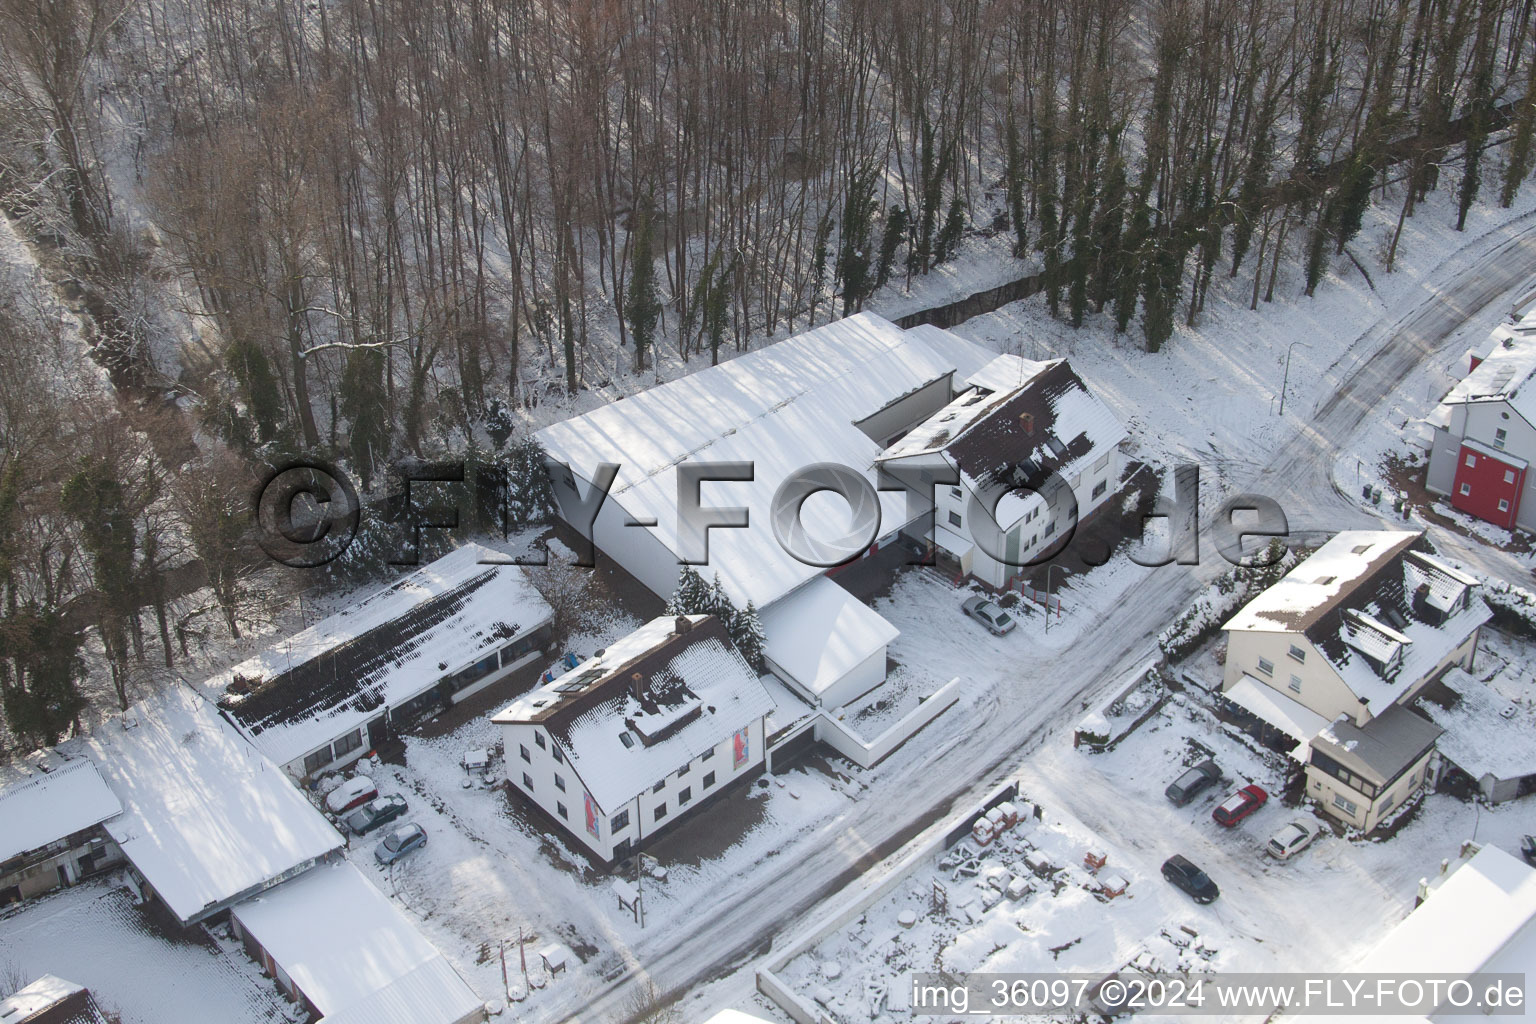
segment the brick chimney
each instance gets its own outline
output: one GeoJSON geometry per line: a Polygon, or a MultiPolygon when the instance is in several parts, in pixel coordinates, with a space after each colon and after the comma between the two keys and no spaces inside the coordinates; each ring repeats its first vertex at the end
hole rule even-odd
{"type": "Polygon", "coordinates": [[[1034,429],[1034,415],[1030,412],[1025,412],[1020,414],[1019,421],[1027,435],[1033,435],[1034,429]]]}
{"type": "Polygon", "coordinates": [[[631,677],[632,693],[636,700],[640,701],[644,699],[646,695],[646,685],[645,680],[641,673],[634,672],[631,677]]]}
{"type": "Polygon", "coordinates": [[[684,615],[677,615],[675,622],[675,635],[680,636],[684,635],[690,631],[693,625],[690,619],[684,615]]]}

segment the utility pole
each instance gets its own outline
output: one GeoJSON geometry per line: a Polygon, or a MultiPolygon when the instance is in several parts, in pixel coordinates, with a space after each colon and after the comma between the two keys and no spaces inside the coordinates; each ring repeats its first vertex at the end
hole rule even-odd
{"type": "Polygon", "coordinates": [[[1292,351],[1298,344],[1302,347],[1310,349],[1311,345],[1298,340],[1291,342],[1287,349],[1285,364],[1285,369],[1280,398],[1279,415],[1283,417],[1286,392],[1288,385],[1288,374],[1292,351]]]}

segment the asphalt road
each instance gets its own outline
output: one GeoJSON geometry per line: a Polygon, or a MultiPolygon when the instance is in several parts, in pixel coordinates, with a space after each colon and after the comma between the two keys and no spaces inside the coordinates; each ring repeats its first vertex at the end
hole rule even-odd
{"type": "MultiPolygon", "coordinates": [[[[640,984],[651,982],[664,992],[680,993],[742,967],[824,900],[927,826],[976,801],[1017,771],[1044,739],[1080,716],[1080,700],[1124,677],[1154,652],[1154,636],[1194,598],[1214,569],[1168,565],[1136,582],[1082,635],[1096,638],[1034,665],[1034,675],[1051,685],[1035,688],[1049,695],[1026,708],[998,706],[996,714],[976,715],[975,729],[967,737],[886,762],[864,778],[870,787],[846,812],[772,861],[759,864],[749,879],[697,907],[692,928],[648,936],[626,955],[626,965],[603,992],[592,996],[572,991],[566,1005],[547,1007],[543,1020],[614,1021],[630,1016],[640,984]]],[[[1427,280],[1420,296],[1397,317],[1378,324],[1356,349],[1372,353],[1353,365],[1335,368],[1338,383],[1268,461],[1229,483],[1279,499],[1296,530],[1327,530],[1378,526],[1382,522],[1333,488],[1331,469],[1342,448],[1420,362],[1436,353],[1458,327],[1509,291],[1536,275],[1536,215],[1529,215],[1468,245],[1486,254],[1469,268],[1427,280]]]]}

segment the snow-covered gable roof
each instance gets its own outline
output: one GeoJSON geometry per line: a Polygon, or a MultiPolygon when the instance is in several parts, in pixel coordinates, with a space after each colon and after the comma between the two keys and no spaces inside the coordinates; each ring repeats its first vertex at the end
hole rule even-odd
{"type": "Polygon", "coordinates": [[[483,1004],[440,953],[400,911],[350,862],[342,862],[314,869],[233,908],[233,914],[317,1008],[326,1024],[454,1024],[475,1013],[483,1004]]]}
{"type": "Polygon", "coordinates": [[[1298,632],[1304,630],[1325,613],[1347,599],[1354,590],[1418,538],[1420,533],[1399,531],[1346,531],[1337,534],[1294,568],[1284,577],[1247,603],[1222,628],[1228,631],[1265,631],[1298,632]]]}
{"type": "Polygon", "coordinates": [[[86,988],[53,975],[44,975],[6,998],[0,1000],[0,1024],[106,1024],[107,1019],[100,1011],[86,988]]]}
{"type": "Polygon", "coordinates": [[[1034,362],[1003,354],[968,378],[975,389],[962,394],[882,454],[883,460],[941,451],[958,467],[962,480],[988,504],[995,498],[997,524],[1005,529],[1023,517],[1033,497],[1053,474],[1067,480],[1118,446],[1127,435],[1117,417],[1093,394],[1065,360],[1034,362]]]}
{"type": "MultiPolygon", "coordinates": [[[[609,497],[636,521],[655,520],[651,532],[671,550],[678,551],[676,466],[684,461],[748,461],[754,465],[754,481],[707,484],[704,503],[749,508],[751,525],[745,529],[715,529],[709,533],[709,563],[700,573],[718,572],[737,605],[752,601],[761,609],[823,571],[801,562],[784,550],[771,530],[769,513],[777,486],[792,473],[819,463],[836,463],[865,474],[873,485],[878,444],[856,426],[893,402],[924,387],[951,378],[958,364],[979,365],[975,345],[940,330],[907,332],[873,314],[861,313],[691,374],[542,430],[536,435],[550,456],[590,481],[601,461],[621,466],[609,497]]],[[[905,497],[897,492],[880,492],[882,522],[888,531],[905,521],[905,497]]]]}
{"type": "Polygon", "coordinates": [[[174,687],[151,699],[141,702],[74,743],[91,758],[124,807],[120,815],[107,821],[105,828],[138,870],[183,923],[199,920],[224,908],[229,902],[303,870],[343,846],[342,837],[275,766],[222,719],[212,705],[182,687],[174,687]]]}
{"type": "Polygon", "coordinates": [[[1448,876],[1436,889],[1353,968],[1362,973],[1469,975],[1477,973],[1526,972],[1536,960],[1536,871],[1499,847],[1488,844],[1448,876]]]}
{"type": "Polygon", "coordinates": [[[104,821],[120,813],[123,806],[103,780],[90,760],[81,758],[67,761],[50,772],[10,770],[0,783],[0,863],[27,852],[39,849],[104,821]]]}
{"type": "Polygon", "coordinates": [[[644,790],[774,709],[774,702],[747,663],[730,644],[719,618],[695,615],[657,618],[564,676],[523,697],[492,717],[497,724],[536,724],[545,727],[599,808],[611,814],[644,790]],[[640,675],[640,696],[633,676],[640,675]],[[680,620],[689,626],[679,632],[680,620]]]}
{"type": "Polygon", "coordinates": [[[1267,631],[1300,634],[1328,662],[1374,716],[1420,682],[1491,616],[1485,604],[1471,591],[1477,581],[1410,545],[1420,543],[1421,533],[1388,531],[1348,531],[1337,535],[1237,613],[1223,628],[1232,631],[1267,631]]]}
{"type": "Polygon", "coordinates": [[[893,625],[827,577],[821,576],[773,605],[761,617],[766,640],[765,655],[808,690],[819,695],[846,676],[849,672],[901,635],[893,625]]]}
{"type": "Polygon", "coordinates": [[[373,718],[381,706],[398,706],[518,636],[549,622],[553,613],[519,566],[505,564],[505,557],[478,544],[469,544],[370,594],[354,604],[216,677],[207,685],[224,692],[219,701],[255,745],[280,765],[292,762],[373,718]]]}
{"type": "Polygon", "coordinates": [[[1480,364],[1454,385],[1427,419],[1434,426],[1449,427],[1455,406],[1488,402],[1506,402],[1529,422],[1536,426],[1536,386],[1529,383],[1536,370],[1536,318],[1528,317],[1519,325],[1503,325],[1495,331],[1495,341],[1480,364]]]}

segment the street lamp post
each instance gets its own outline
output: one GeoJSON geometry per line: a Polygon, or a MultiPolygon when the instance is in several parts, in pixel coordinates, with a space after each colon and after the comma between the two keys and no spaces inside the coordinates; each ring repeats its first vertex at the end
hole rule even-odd
{"type": "Polygon", "coordinates": [[[1047,568],[1046,583],[1046,615],[1045,632],[1048,633],[1051,619],[1051,600],[1053,592],[1051,587],[1052,573],[1059,568],[1065,573],[1070,573],[1072,570],[1054,563],[1047,568]]]}
{"type": "Polygon", "coordinates": [[[1279,415],[1283,416],[1286,393],[1288,385],[1288,378],[1289,366],[1293,349],[1298,345],[1311,349],[1311,345],[1298,340],[1291,342],[1287,349],[1285,364],[1285,369],[1280,398],[1279,415]]]}

